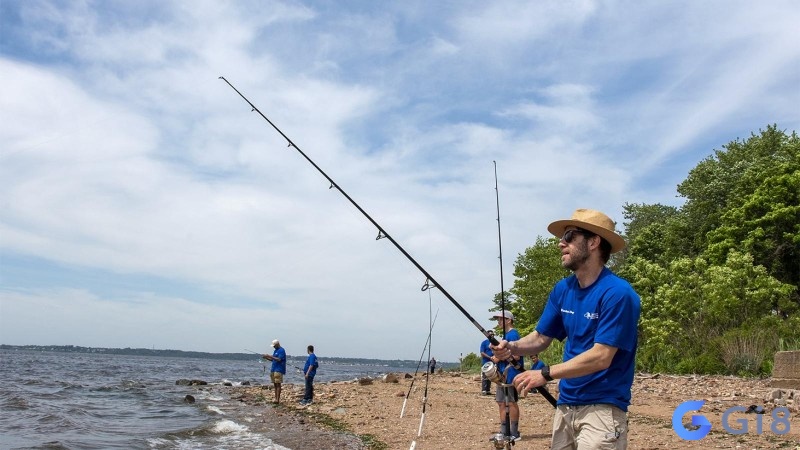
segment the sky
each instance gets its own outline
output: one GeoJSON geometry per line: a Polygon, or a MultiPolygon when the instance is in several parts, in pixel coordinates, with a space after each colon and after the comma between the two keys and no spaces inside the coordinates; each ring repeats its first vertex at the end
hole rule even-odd
{"type": "Polygon", "coordinates": [[[302,355],[311,343],[319,356],[417,360],[421,357],[433,317],[431,356],[450,362],[479,349],[482,333],[437,289],[421,291],[426,277],[387,239],[376,240],[377,229],[219,77],[229,80],[374,219],[483,327],[490,327],[491,298],[500,290],[500,249],[506,290],[513,285],[513,260],[543,236],[549,222],[570,217],[575,208],[594,208],[610,214],[622,232],[624,203],[682,204],[675,188],[695,165],[732,140],[745,139],[772,123],[789,132],[800,130],[800,7],[794,0],[677,2],[599,1],[205,1],[0,1],[0,344],[172,349],[211,352],[269,351],[271,339],[279,338],[290,355],[302,355]],[[502,246],[498,238],[498,197],[502,246]]]}

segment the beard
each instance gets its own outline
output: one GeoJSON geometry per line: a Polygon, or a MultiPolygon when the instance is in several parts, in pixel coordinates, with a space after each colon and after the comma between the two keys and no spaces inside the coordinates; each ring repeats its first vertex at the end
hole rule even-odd
{"type": "Polygon", "coordinates": [[[563,267],[574,272],[575,271],[584,265],[589,258],[589,252],[587,239],[583,238],[580,243],[574,246],[574,250],[569,253],[569,258],[568,262],[562,262],[562,267],[563,267]]]}

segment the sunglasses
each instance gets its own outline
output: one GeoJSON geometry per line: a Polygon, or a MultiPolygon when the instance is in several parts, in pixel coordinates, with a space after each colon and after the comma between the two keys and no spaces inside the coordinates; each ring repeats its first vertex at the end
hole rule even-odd
{"type": "Polygon", "coordinates": [[[594,236],[594,233],[578,228],[574,229],[567,230],[561,238],[565,243],[571,243],[574,239],[577,234],[581,234],[586,238],[594,236]]]}

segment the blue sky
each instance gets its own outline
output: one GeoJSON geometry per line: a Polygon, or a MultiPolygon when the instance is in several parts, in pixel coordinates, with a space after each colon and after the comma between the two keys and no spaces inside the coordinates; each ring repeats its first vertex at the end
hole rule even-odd
{"type": "Polygon", "coordinates": [[[163,348],[217,352],[266,347],[279,337],[290,354],[303,355],[306,344],[315,344],[320,356],[417,359],[426,340],[430,310],[440,312],[433,333],[433,355],[448,362],[477,349],[483,336],[441,293],[419,291],[425,279],[387,240],[374,241],[377,230],[220,79],[223,74],[364,208],[486,328],[491,300],[500,287],[493,161],[497,161],[506,287],[513,285],[513,260],[555,221],[582,207],[604,210],[622,225],[621,206],[627,202],[680,205],[675,188],[698,162],[726,144],[774,123],[787,131],[800,130],[800,9],[794,1],[627,2],[623,1],[481,2],[148,1],[50,2],[2,0],[0,12],[0,343],[163,348]]]}

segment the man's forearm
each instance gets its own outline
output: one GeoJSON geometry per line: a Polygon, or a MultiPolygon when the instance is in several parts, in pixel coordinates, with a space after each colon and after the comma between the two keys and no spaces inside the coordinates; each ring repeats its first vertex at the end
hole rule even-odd
{"type": "Polygon", "coordinates": [[[554,378],[575,378],[597,372],[608,368],[617,350],[617,348],[595,343],[593,347],[588,350],[565,362],[550,367],[550,376],[554,378]]]}
{"type": "Polygon", "coordinates": [[[553,338],[540,334],[536,330],[521,339],[510,343],[510,349],[514,355],[533,355],[538,354],[543,351],[549,346],[553,339],[553,338]]]}

